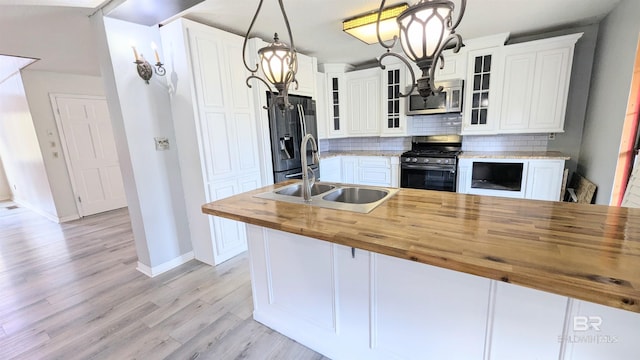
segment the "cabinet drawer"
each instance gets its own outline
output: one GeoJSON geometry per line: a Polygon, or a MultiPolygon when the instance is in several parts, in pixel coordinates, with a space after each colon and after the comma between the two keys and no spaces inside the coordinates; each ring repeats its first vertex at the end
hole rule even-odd
{"type": "Polygon", "coordinates": [[[387,187],[391,186],[391,170],[387,168],[376,167],[361,167],[359,170],[359,184],[377,186],[383,186],[387,187]]]}
{"type": "Polygon", "coordinates": [[[360,157],[358,163],[359,167],[374,168],[390,168],[390,158],[381,156],[373,156],[369,157],[360,157]]]}

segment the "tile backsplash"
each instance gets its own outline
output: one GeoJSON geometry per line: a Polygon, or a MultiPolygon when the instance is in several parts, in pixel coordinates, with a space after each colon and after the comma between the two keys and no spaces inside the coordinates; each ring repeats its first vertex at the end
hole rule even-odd
{"type": "MultiPolygon", "coordinates": [[[[516,134],[494,135],[463,135],[462,151],[547,151],[548,139],[548,134],[516,134]]],[[[411,136],[405,137],[363,137],[332,139],[321,139],[319,145],[321,151],[334,151],[381,150],[402,151],[411,149],[411,136]]],[[[407,118],[408,134],[413,136],[430,135],[460,134],[462,120],[460,114],[441,114],[439,115],[411,116],[407,118]]]]}
{"type": "Polygon", "coordinates": [[[407,121],[409,134],[414,135],[436,135],[459,134],[461,131],[461,126],[462,120],[460,114],[439,114],[437,115],[409,116],[407,121]]]}
{"type": "Polygon", "coordinates": [[[320,142],[320,151],[350,151],[369,150],[378,151],[382,150],[399,151],[407,150],[411,148],[411,137],[358,137],[356,138],[346,138],[322,140],[320,142]]]}
{"type": "Polygon", "coordinates": [[[488,135],[474,136],[468,135],[463,137],[462,150],[465,151],[546,151],[548,143],[548,134],[509,134],[507,135],[488,135]]]}

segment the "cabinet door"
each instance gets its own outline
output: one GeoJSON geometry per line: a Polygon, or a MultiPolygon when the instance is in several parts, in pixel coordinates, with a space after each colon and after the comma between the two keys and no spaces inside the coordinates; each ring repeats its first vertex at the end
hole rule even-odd
{"type": "Polygon", "coordinates": [[[347,100],[349,105],[347,121],[348,125],[348,134],[351,136],[375,136],[379,135],[380,123],[380,70],[376,68],[351,72],[346,74],[348,94],[347,100]]]}
{"type": "Polygon", "coordinates": [[[472,159],[458,159],[457,183],[456,192],[461,193],[469,193],[470,188],[471,184],[472,172],[472,159]]]}
{"type": "Polygon", "coordinates": [[[338,138],[347,136],[345,121],[345,119],[347,112],[347,99],[346,90],[347,92],[345,77],[344,73],[327,73],[326,76],[328,96],[328,112],[329,122],[327,130],[329,138],[338,138]]]}
{"type": "Polygon", "coordinates": [[[573,45],[560,48],[543,51],[538,52],[536,57],[535,80],[533,83],[533,92],[531,100],[531,119],[529,125],[530,131],[545,132],[562,132],[563,130],[570,76],[571,65],[570,60],[573,49],[573,45]]]}
{"type": "Polygon", "coordinates": [[[320,160],[320,180],[330,182],[342,182],[341,169],[341,157],[336,156],[336,157],[325,158],[320,160]]]}
{"type": "Polygon", "coordinates": [[[556,359],[560,357],[561,344],[558,340],[563,334],[568,298],[562,296],[505,283],[494,281],[495,290],[493,318],[490,323],[488,338],[491,339],[490,346],[490,359],[495,360],[528,359],[532,360],[541,359],[556,359]]]}
{"type": "Polygon", "coordinates": [[[296,94],[308,96],[315,98],[316,78],[317,67],[315,58],[298,53],[297,55],[298,65],[298,70],[296,74],[296,77],[298,81],[298,88],[295,90],[295,84],[291,87],[290,91],[292,94],[296,94]]]}
{"type": "Polygon", "coordinates": [[[328,109],[329,105],[327,101],[327,97],[328,93],[326,86],[326,81],[325,74],[318,72],[316,75],[316,115],[318,135],[318,139],[326,139],[328,136],[328,127],[330,124],[328,113],[328,109]]]}
{"type": "Polygon", "coordinates": [[[564,167],[564,160],[529,160],[526,188],[526,198],[531,199],[557,201],[561,200],[560,199],[564,167]]]}
{"type": "Polygon", "coordinates": [[[357,184],[357,169],[358,165],[357,162],[357,158],[352,156],[346,156],[342,158],[341,164],[342,166],[342,170],[341,172],[342,178],[341,182],[351,184],[357,184]]]}
{"type": "Polygon", "coordinates": [[[405,136],[408,132],[407,127],[406,104],[406,98],[398,95],[407,91],[406,68],[404,64],[394,64],[386,66],[382,76],[382,87],[381,92],[382,96],[382,109],[381,136],[405,136]]]}
{"type": "Polygon", "coordinates": [[[466,65],[467,61],[466,53],[462,49],[458,54],[453,54],[451,50],[445,51],[443,55],[444,59],[444,65],[441,69],[439,62],[435,74],[435,82],[439,81],[455,79],[461,79],[466,77],[467,71],[466,65]]]}
{"type": "Polygon", "coordinates": [[[640,352],[640,341],[638,341],[638,331],[640,327],[640,314],[624,310],[578,300],[573,300],[573,306],[568,320],[569,330],[566,338],[562,339],[567,346],[564,359],[571,360],[629,359],[637,359],[640,352]]]}
{"type": "Polygon", "coordinates": [[[462,134],[493,134],[497,132],[500,116],[500,107],[499,76],[501,63],[500,61],[501,51],[497,48],[492,48],[473,51],[468,51],[468,64],[467,71],[462,130],[462,134]]]}
{"type": "Polygon", "coordinates": [[[371,347],[377,359],[482,359],[484,354],[485,332],[487,322],[490,280],[479,277],[415,262],[372,253],[371,298],[371,347]]]}
{"type": "Polygon", "coordinates": [[[531,111],[531,100],[536,58],[536,54],[531,52],[519,53],[510,53],[505,50],[503,84],[503,95],[501,103],[500,126],[500,130],[506,130],[525,129],[529,126],[529,122],[531,111]]]}
{"type": "Polygon", "coordinates": [[[381,186],[390,187],[392,182],[391,177],[391,171],[390,158],[386,157],[379,157],[376,156],[372,157],[358,157],[358,174],[357,183],[362,185],[381,186]]]}

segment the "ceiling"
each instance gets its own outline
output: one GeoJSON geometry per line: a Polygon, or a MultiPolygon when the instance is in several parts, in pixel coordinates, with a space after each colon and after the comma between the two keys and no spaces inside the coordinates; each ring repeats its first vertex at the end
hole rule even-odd
{"type": "MultiPolygon", "coordinates": [[[[98,8],[107,4],[112,7],[119,6],[114,13],[126,8],[144,8],[155,21],[168,12],[159,0],[24,0],[0,0],[0,55],[11,55],[39,59],[30,69],[99,76],[100,72],[91,28],[88,16],[98,8]],[[137,3],[138,7],[132,7],[126,3],[137,3]]],[[[528,35],[570,26],[597,23],[621,0],[468,0],[467,10],[458,32],[466,39],[503,32],[510,32],[514,35],[528,35]]],[[[376,44],[367,45],[341,31],[342,20],[378,8],[378,0],[284,0],[285,6],[290,20],[296,47],[300,52],[317,57],[320,63],[331,62],[342,62],[357,65],[370,62],[383,53],[383,48],[376,44]]],[[[259,0],[243,1],[242,6],[235,0],[205,0],[178,15],[241,35],[245,34],[259,0]]],[[[276,0],[266,0],[257,21],[253,35],[269,41],[275,32],[279,33],[283,41],[288,42],[283,21],[276,0]]],[[[200,0],[162,0],[166,3],[194,4],[200,0]]],[[[453,0],[457,5],[460,0],[453,0]]],[[[398,3],[390,0],[389,4],[398,3]]]]}
{"type": "MultiPolygon", "coordinates": [[[[512,36],[529,35],[565,27],[597,23],[621,1],[619,0],[469,0],[465,15],[458,30],[463,38],[472,38],[504,32],[511,32],[512,36]]],[[[383,49],[379,44],[368,45],[342,32],[342,20],[376,9],[380,6],[380,1],[374,0],[285,0],[284,4],[290,21],[296,47],[300,52],[317,57],[319,63],[328,62],[350,63],[356,65],[371,61],[383,53],[383,49]]],[[[259,0],[252,0],[239,12],[238,0],[206,0],[182,13],[184,17],[245,36],[259,0]]],[[[274,0],[266,0],[255,26],[255,35],[270,42],[274,32],[278,32],[282,41],[288,42],[285,26],[279,11],[278,3],[274,0]]],[[[386,2],[389,6],[403,0],[386,2]]],[[[410,0],[408,4],[414,4],[416,0],[410,0]]],[[[460,0],[453,0],[455,4],[460,4],[460,0]]]]}

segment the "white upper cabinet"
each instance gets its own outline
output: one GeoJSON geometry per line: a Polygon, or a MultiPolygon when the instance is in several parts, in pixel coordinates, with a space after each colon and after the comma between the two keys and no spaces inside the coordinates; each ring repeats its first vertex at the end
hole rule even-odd
{"type": "Polygon", "coordinates": [[[439,81],[455,79],[465,79],[467,72],[467,55],[465,50],[461,50],[456,54],[452,53],[452,51],[446,51],[443,53],[444,61],[441,68],[441,63],[439,62],[435,73],[435,77],[436,81],[439,81]]]}
{"type": "Polygon", "coordinates": [[[326,84],[325,94],[327,95],[325,105],[319,104],[316,106],[324,106],[327,110],[327,117],[328,123],[326,123],[327,138],[339,138],[347,136],[347,126],[346,121],[348,104],[347,103],[347,88],[345,74],[346,71],[352,68],[349,64],[322,64],[321,69],[324,73],[326,84]]]}
{"type": "Polygon", "coordinates": [[[382,108],[381,125],[380,136],[404,136],[408,135],[406,110],[406,98],[399,95],[408,91],[409,80],[407,78],[407,70],[405,65],[399,62],[395,62],[385,66],[385,68],[382,72],[381,104],[382,108]]]}
{"type": "Polygon", "coordinates": [[[488,48],[468,51],[468,62],[465,86],[464,108],[463,115],[462,134],[495,134],[498,128],[500,107],[500,93],[497,82],[500,66],[501,49],[498,47],[488,48]]]}
{"type": "Polygon", "coordinates": [[[381,119],[380,112],[381,70],[378,68],[373,68],[346,73],[347,94],[348,110],[347,114],[348,132],[349,136],[378,136],[380,132],[380,127],[381,119]]]}
{"type": "Polygon", "coordinates": [[[501,133],[528,133],[563,132],[565,115],[574,48],[576,42],[582,34],[564,36],[506,46],[504,48],[504,59],[500,121],[499,128],[501,133]]]}
{"type": "Polygon", "coordinates": [[[294,84],[291,86],[290,93],[307,96],[314,98],[316,98],[316,83],[317,61],[315,57],[306,56],[306,55],[298,53],[297,55],[298,65],[298,70],[296,74],[296,78],[298,82],[298,89],[294,84]]]}

